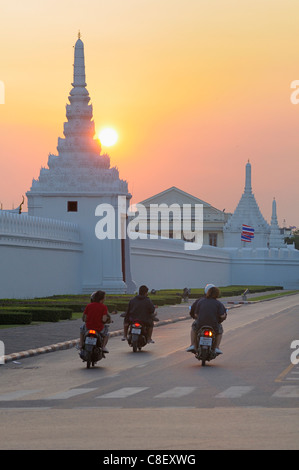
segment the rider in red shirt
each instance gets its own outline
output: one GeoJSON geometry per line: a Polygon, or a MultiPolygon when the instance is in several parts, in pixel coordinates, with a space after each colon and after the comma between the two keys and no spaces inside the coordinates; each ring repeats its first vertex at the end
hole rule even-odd
{"type": "Polygon", "coordinates": [[[84,313],[85,319],[86,328],[89,329],[94,329],[101,332],[104,327],[103,318],[104,316],[104,322],[107,318],[108,310],[107,306],[102,303],[94,302],[92,302],[86,306],[84,313]]]}
{"type": "Polygon", "coordinates": [[[82,320],[86,323],[80,328],[80,343],[79,347],[82,349],[84,342],[84,336],[87,330],[93,329],[102,334],[103,338],[103,352],[107,353],[109,352],[106,347],[108,340],[109,336],[107,327],[105,327],[105,323],[107,322],[109,315],[107,306],[103,303],[105,299],[105,292],[101,291],[97,291],[91,295],[91,302],[86,307],[84,311],[82,320]]]}

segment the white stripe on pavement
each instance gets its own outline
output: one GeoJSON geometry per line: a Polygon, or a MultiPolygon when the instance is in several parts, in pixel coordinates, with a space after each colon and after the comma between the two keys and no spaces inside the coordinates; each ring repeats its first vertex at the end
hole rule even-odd
{"type": "Polygon", "coordinates": [[[125,398],[132,395],[136,394],[144,390],[148,389],[148,387],[125,387],[103,395],[96,397],[97,398],[125,398]]]}
{"type": "Polygon", "coordinates": [[[290,385],[286,386],[281,386],[272,396],[272,397],[285,398],[299,398],[299,386],[293,385],[290,385]]]}
{"type": "Polygon", "coordinates": [[[173,388],[168,390],[155,396],[154,398],[177,398],[190,394],[197,389],[195,388],[197,387],[175,387],[173,388]]]}
{"type": "Polygon", "coordinates": [[[251,391],[254,387],[252,386],[233,386],[216,395],[216,398],[238,398],[246,394],[251,391]]]}
{"type": "Polygon", "coordinates": [[[16,391],[10,392],[0,395],[0,401],[8,401],[18,399],[28,395],[36,393],[42,391],[40,390],[18,390],[20,391],[16,391]]]}
{"type": "Polygon", "coordinates": [[[79,388],[75,389],[72,389],[64,392],[58,393],[54,395],[43,398],[44,399],[51,399],[49,400],[58,399],[67,399],[72,397],[90,392],[94,390],[96,390],[96,388],[79,388]]]}

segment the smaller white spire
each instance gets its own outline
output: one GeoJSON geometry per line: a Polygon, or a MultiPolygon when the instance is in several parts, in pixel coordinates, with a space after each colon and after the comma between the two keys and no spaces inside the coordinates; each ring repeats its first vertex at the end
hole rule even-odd
{"type": "Polygon", "coordinates": [[[280,229],[278,224],[277,215],[277,207],[275,198],[274,196],[272,203],[272,210],[271,225],[270,229],[269,246],[271,248],[282,248],[284,245],[284,241],[283,236],[280,232],[280,229]]]}
{"type": "Polygon", "coordinates": [[[251,178],[251,165],[248,159],[248,163],[246,164],[246,168],[245,185],[245,193],[252,193],[251,178]]]}

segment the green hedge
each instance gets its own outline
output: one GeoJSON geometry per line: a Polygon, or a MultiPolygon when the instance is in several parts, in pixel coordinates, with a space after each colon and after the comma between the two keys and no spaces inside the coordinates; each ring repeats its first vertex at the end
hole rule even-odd
{"type": "Polygon", "coordinates": [[[32,321],[32,314],[28,312],[15,312],[12,310],[8,312],[0,311],[0,324],[3,325],[13,325],[17,324],[21,325],[30,324],[32,321]]]}
{"type": "MultiPolygon", "coordinates": [[[[281,290],[284,288],[281,286],[228,286],[226,287],[219,287],[221,295],[221,297],[240,296],[243,294],[246,289],[248,289],[249,293],[254,293],[270,291],[275,290],[281,290]]],[[[171,289],[169,290],[161,290],[157,291],[157,295],[183,295],[183,289],[179,290],[180,289],[171,289]]],[[[190,291],[191,291],[188,297],[191,299],[200,297],[200,296],[204,295],[204,288],[191,288],[190,291]]]]}
{"type": "MultiPolygon", "coordinates": [[[[14,312],[21,313],[27,313],[31,315],[32,321],[57,322],[61,320],[71,319],[72,315],[72,310],[67,308],[61,309],[62,308],[25,307],[17,306],[12,307],[4,307],[0,308],[0,313],[7,314],[16,313],[14,312]]],[[[1,318],[0,323],[1,325],[1,318]]]]}

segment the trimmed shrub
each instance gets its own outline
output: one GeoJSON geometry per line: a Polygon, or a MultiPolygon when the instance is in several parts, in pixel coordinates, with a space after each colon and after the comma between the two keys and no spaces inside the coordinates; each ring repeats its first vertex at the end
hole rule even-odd
{"type": "Polygon", "coordinates": [[[32,314],[28,312],[19,312],[11,311],[3,312],[5,311],[0,311],[0,324],[3,325],[23,325],[30,324],[32,320],[32,314]]]}
{"type": "Polygon", "coordinates": [[[27,313],[31,314],[32,320],[33,321],[56,322],[60,320],[71,319],[72,315],[72,310],[67,308],[61,309],[62,308],[34,307],[20,307],[17,306],[13,307],[5,307],[0,308],[0,313],[7,313],[14,312],[27,313]]]}

